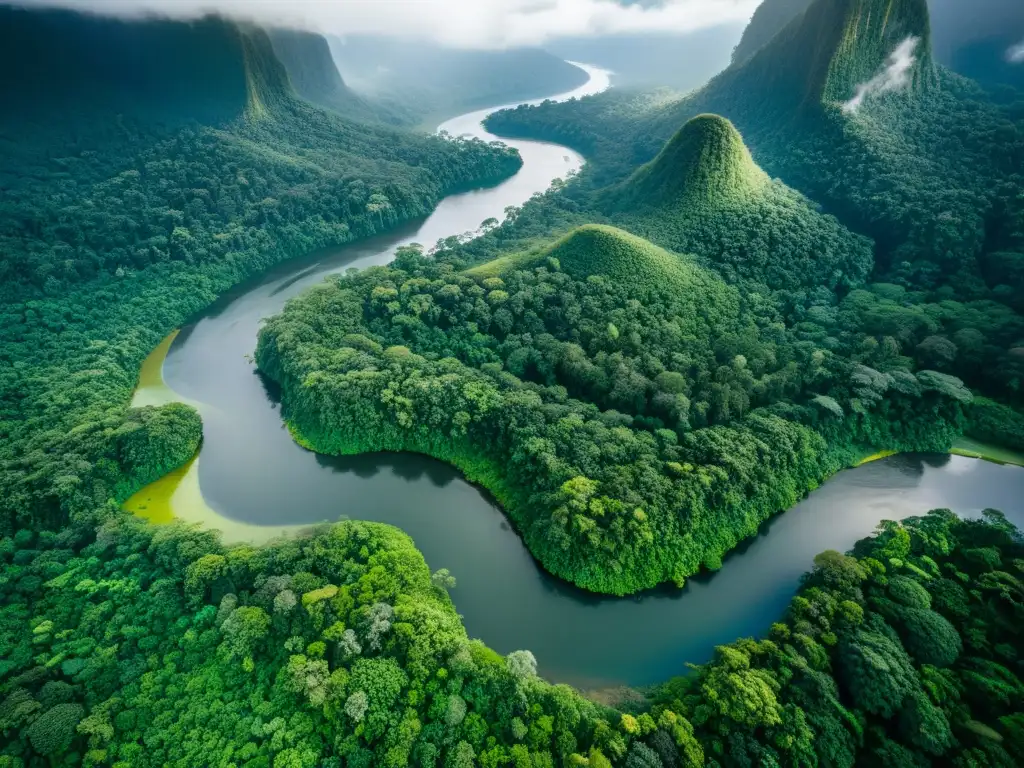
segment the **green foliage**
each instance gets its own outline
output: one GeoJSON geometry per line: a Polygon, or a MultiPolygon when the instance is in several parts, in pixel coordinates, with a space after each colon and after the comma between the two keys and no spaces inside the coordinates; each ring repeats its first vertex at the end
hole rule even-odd
{"type": "Polygon", "coordinates": [[[617,223],[676,251],[697,253],[729,282],[743,284],[750,290],[773,289],[789,305],[796,301],[807,303],[807,289],[838,289],[862,284],[873,266],[870,242],[849,232],[832,217],[820,214],[811,202],[779,182],[773,181],[755,164],[734,125],[717,115],[700,115],[689,120],[651,162],[638,169],[629,179],[603,195],[602,208],[617,223]]]}
{"type": "Polygon", "coordinates": [[[712,113],[691,118],[667,143],[655,159],[638,169],[626,183],[625,191],[632,200],[655,206],[669,204],[698,206],[702,203],[753,193],[769,183],[769,179],[755,163],[737,130],[727,119],[712,113]]]}
{"type": "MultiPolygon", "coordinates": [[[[505,660],[467,637],[447,594],[431,585],[429,568],[406,535],[380,524],[347,522],[259,548],[221,546],[215,535],[176,525],[156,528],[121,512],[97,529],[75,521],[56,534],[0,539],[3,561],[0,573],[0,765],[63,765],[75,755],[87,765],[208,765],[213,750],[234,755],[238,765],[339,766],[338,759],[396,768],[432,754],[438,765],[471,765],[488,750],[495,765],[505,764],[526,733],[534,764],[554,765],[561,755],[601,748],[618,719],[565,686],[553,687],[519,665],[523,652],[505,660]],[[314,585],[325,598],[302,602],[320,610],[275,611],[280,595],[314,585]],[[201,575],[230,580],[233,591],[225,597],[195,596],[190,586],[201,575]],[[335,653],[345,633],[322,629],[339,625],[355,627],[361,649],[352,654],[335,653]],[[382,613],[392,617],[383,642],[375,641],[382,613]]],[[[634,738],[618,736],[624,750],[634,738]]]]}
{"type": "Polygon", "coordinates": [[[986,398],[976,398],[967,413],[968,419],[966,434],[978,440],[1018,451],[1024,451],[1024,414],[1013,408],[986,398]]]}
{"type": "Polygon", "coordinates": [[[961,638],[951,623],[939,614],[928,609],[918,608],[905,608],[898,611],[893,621],[900,631],[903,642],[909,652],[918,663],[942,667],[950,666],[958,657],[962,648],[961,638]]]}
{"type": "Polygon", "coordinates": [[[887,586],[889,595],[893,600],[905,607],[913,609],[926,610],[931,607],[931,597],[926,589],[916,580],[907,576],[898,575],[890,578],[887,586]]]}
{"type": "Polygon", "coordinates": [[[63,703],[52,707],[44,712],[26,729],[25,733],[34,750],[43,755],[58,755],[68,749],[75,735],[76,728],[84,716],[84,708],[76,703],[63,703]]]}
{"type": "Polygon", "coordinates": [[[288,257],[368,236],[429,213],[441,198],[456,190],[505,178],[521,165],[515,151],[474,141],[429,136],[351,121],[296,97],[264,34],[214,19],[193,25],[171,21],[124,22],[63,12],[3,10],[3,56],[23,55],[3,69],[7,98],[2,118],[5,143],[3,215],[0,219],[0,475],[0,531],[39,522],[54,526],[75,515],[96,512],[96,500],[122,498],[191,456],[199,443],[199,421],[182,406],[126,413],[141,361],[160,339],[231,286],[288,257]]]}
{"type": "Polygon", "coordinates": [[[844,643],[840,658],[840,669],[844,685],[849,689],[853,701],[859,709],[888,718],[898,712],[905,698],[915,688],[915,674],[909,657],[896,638],[886,633],[866,629],[858,631],[844,643]]]}
{"type": "MultiPolygon", "coordinates": [[[[254,768],[373,766],[842,766],[1012,765],[1024,761],[1021,535],[997,512],[962,521],[947,510],[883,526],[850,553],[824,552],[769,637],[721,646],[711,662],[661,686],[630,712],[610,710],[542,679],[528,650],[501,657],[467,637],[450,600],[451,574],[431,571],[405,535],[387,526],[348,522],[261,547],[223,547],[215,534],[175,525],[156,529],[116,511],[112,502],[192,456],[202,435],[197,413],[183,406],[126,410],[138,363],[160,336],[238,281],[289,255],[358,238],[425,214],[447,192],[507,176],[519,162],[510,150],[360,125],[296,99],[291,84],[325,102],[341,82],[276,34],[283,67],[264,32],[216,19],[131,25],[71,16],[3,10],[6,163],[0,285],[0,595],[0,767],[226,765],[254,768]],[[115,66],[97,71],[96,39],[115,66]],[[32,66],[39,55],[56,56],[54,68],[32,66]],[[141,48],[147,66],[122,66],[141,48]]],[[[260,335],[258,363],[283,386],[285,414],[298,436],[323,451],[418,450],[451,461],[494,492],[546,568],[592,589],[623,593],[718,566],[735,543],[869,447],[947,449],[972,398],[955,373],[1015,398],[1020,388],[1020,180],[1000,168],[1021,158],[1019,131],[964,83],[931,65],[923,0],[821,0],[689,100],[667,103],[623,93],[498,117],[494,125],[530,121],[535,135],[551,130],[595,156],[582,179],[531,201],[474,244],[441,241],[434,260],[404,248],[393,266],[336,279],[294,303],[260,335]],[[855,118],[835,110],[908,33],[922,36],[911,98],[870,101],[855,118]],[[870,284],[870,245],[758,170],[729,122],[705,112],[722,113],[742,128],[762,165],[826,204],[848,227],[874,237],[879,258],[870,284]]],[[[984,401],[974,422],[1012,441],[1015,419],[984,401]]]]}
{"type": "Polygon", "coordinates": [[[765,765],[873,765],[922,767],[934,764],[1011,766],[1019,753],[1021,680],[995,659],[1021,650],[1020,626],[1014,622],[1022,604],[1018,597],[1007,603],[981,588],[999,572],[986,566],[967,580],[969,590],[958,625],[971,628],[963,638],[977,658],[955,658],[941,671],[918,657],[911,643],[920,643],[898,627],[905,611],[929,613],[910,573],[926,566],[925,558],[932,558],[942,572],[964,572],[972,550],[982,540],[998,551],[993,563],[1023,553],[1020,534],[991,513],[987,521],[961,520],[946,510],[936,510],[923,517],[882,524],[874,536],[859,542],[853,554],[824,553],[803,581],[803,589],[792,602],[784,622],[774,625],[767,641],[742,640],[718,649],[715,658],[688,677],[671,680],[652,692],[655,714],[662,706],[689,718],[706,753],[724,768],[750,765],[753,758],[765,765]],[[894,551],[903,553],[904,565],[889,571],[880,564],[894,551]],[[850,604],[855,605],[864,618],[851,621],[850,604]]]}
{"type": "Polygon", "coordinates": [[[562,141],[587,155],[589,163],[577,181],[533,206],[493,235],[494,242],[591,211],[670,250],[696,253],[731,282],[753,291],[759,282],[772,290],[790,321],[837,352],[876,360],[913,357],[919,367],[957,375],[970,385],[1012,402],[1019,401],[1024,372],[1021,255],[1024,251],[1024,184],[1018,170],[1024,163],[1024,136],[1019,115],[988,99],[981,89],[932,62],[925,0],[821,0],[800,5],[778,0],[762,4],[753,43],[738,54],[734,64],[694,94],[636,93],[620,90],[568,103],[522,107],[493,115],[487,123],[496,134],[562,141]],[[622,194],[638,167],[653,169],[679,141],[681,125],[708,112],[722,116],[739,128],[757,164],[778,179],[740,204],[712,204],[699,196],[676,208],[622,194]],[[898,43],[910,36],[919,38],[906,88],[867,99],[855,113],[839,108],[881,69],[898,43]],[[866,279],[899,287],[898,291],[859,291],[866,279]],[[814,210],[819,204],[839,222],[814,210]]]}
{"type": "Polygon", "coordinates": [[[860,444],[943,449],[958,432],[962,387],[939,373],[919,379],[905,369],[885,373],[833,357],[786,331],[769,306],[728,286],[703,267],[611,227],[586,226],[547,246],[500,260],[500,267],[459,272],[443,260],[425,258],[414,248],[403,249],[393,266],[340,277],[292,302],[261,330],[256,357],[261,370],[281,384],[286,417],[302,443],[324,453],[345,454],[382,450],[415,450],[451,462],[494,493],[546,569],[591,590],[621,594],[672,581],[678,584],[702,567],[717,568],[728,550],[827,476],[852,462],[860,444]],[[825,391],[848,417],[809,405],[825,391]]]}

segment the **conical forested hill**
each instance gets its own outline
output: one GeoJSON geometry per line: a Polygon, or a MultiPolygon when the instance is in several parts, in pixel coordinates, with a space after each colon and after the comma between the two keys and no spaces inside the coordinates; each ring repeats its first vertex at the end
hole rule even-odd
{"type": "Polygon", "coordinates": [[[704,114],[690,119],[668,142],[656,158],[636,171],[619,192],[629,202],[651,205],[685,203],[699,204],[704,201],[734,198],[758,190],[769,182],[767,175],[755,164],[739,133],[730,121],[718,115],[704,114]]]}
{"type": "Polygon", "coordinates": [[[627,181],[603,194],[603,205],[611,220],[674,251],[698,254],[731,282],[750,281],[792,293],[819,286],[832,289],[860,284],[869,273],[873,264],[871,242],[846,230],[832,217],[819,213],[810,202],[780,182],[774,181],[755,163],[736,128],[722,116],[705,114],[692,118],[672,137],[655,159],[638,169],[627,181]]]}
{"type": "Polygon", "coordinates": [[[614,226],[587,224],[574,229],[544,249],[502,257],[467,270],[466,274],[478,279],[503,276],[515,271],[540,267],[554,268],[582,282],[592,277],[605,278],[629,293],[632,298],[642,300],[669,293],[677,297],[679,301],[701,303],[705,316],[734,316],[738,313],[737,294],[716,275],[703,267],[690,257],[671,253],[649,241],[614,226]]]}

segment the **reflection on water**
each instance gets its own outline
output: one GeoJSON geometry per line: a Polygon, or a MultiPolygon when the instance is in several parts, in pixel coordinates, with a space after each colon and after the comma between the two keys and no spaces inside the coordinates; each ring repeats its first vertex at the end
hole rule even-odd
{"type": "MultiPolygon", "coordinates": [[[[524,155],[524,170],[498,187],[448,197],[431,217],[400,232],[284,264],[222,298],[175,339],[162,370],[174,393],[201,403],[205,434],[201,455],[181,480],[184,498],[198,498],[208,516],[232,538],[269,535],[341,516],[392,523],[410,534],[432,568],[448,567],[459,581],[451,594],[469,632],[502,653],[525,647],[535,652],[542,672],[553,679],[588,686],[652,683],[683,671],[685,663],[707,660],[715,645],[764,632],[781,613],[815,554],[827,548],[846,550],[884,519],[898,519],[939,506],[974,515],[987,507],[1003,509],[1014,522],[1024,522],[1024,469],[947,456],[895,456],[842,472],[788,512],[773,519],[727,559],[719,572],[694,577],[683,590],[664,588],[626,599],[593,596],[542,572],[493,500],[441,462],[410,454],[378,454],[343,458],[316,456],[295,444],[282,422],[274,388],[262,380],[249,361],[261,319],[281,311],[285,301],[334,271],[389,262],[396,246],[414,241],[430,244],[440,237],[476,228],[484,220],[546,188],[552,179],[581,164],[581,157],[550,143],[510,141],[524,155]]],[[[451,132],[484,136],[481,111],[445,124],[451,132]]]]}

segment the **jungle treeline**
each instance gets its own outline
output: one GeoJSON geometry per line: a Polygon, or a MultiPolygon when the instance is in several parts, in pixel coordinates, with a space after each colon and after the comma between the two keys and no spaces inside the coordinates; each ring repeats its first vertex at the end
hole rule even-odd
{"type": "MultiPolygon", "coordinates": [[[[762,637],[721,646],[710,662],[611,707],[539,678],[528,650],[502,657],[467,636],[449,593],[463,575],[431,570],[406,534],[387,526],[348,520],[260,546],[222,544],[217,533],[177,524],[153,527],[118,508],[127,495],[192,458],[202,441],[202,420],[188,405],[129,409],[141,361],[163,336],[239,282],[289,257],[365,237],[428,214],[446,194],[507,179],[522,163],[508,147],[401,131],[402,113],[357,98],[325,66],[324,48],[296,58],[295,39],[223,20],[125,22],[61,12],[1,9],[0,14],[0,248],[0,768],[84,767],[365,768],[372,766],[665,768],[1017,766],[1024,763],[1024,538],[997,510],[967,520],[946,509],[883,524],[849,553],[822,552],[786,612],[762,637]]],[[[1019,388],[1024,369],[1024,197],[1021,110],[1012,97],[998,100],[931,61],[925,0],[818,0],[805,4],[768,0],[744,52],[704,89],[686,98],[625,92],[495,115],[494,131],[563,141],[588,155],[585,171],[486,224],[484,237],[404,248],[392,265],[329,279],[268,322],[255,349],[260,369],[283,386],[283,413],[299,442],[327,453],[412,449],[448,460],[494,493],[542,566],[593,591],[623,594],[721,567],[724,554],[827,477],[878,448],[945,451],[962,432],[1019,450],[1024,444],[1019,388]],[[895,45],[917,37],[908,88],[842,106],[884,64],[895,45]]]]}

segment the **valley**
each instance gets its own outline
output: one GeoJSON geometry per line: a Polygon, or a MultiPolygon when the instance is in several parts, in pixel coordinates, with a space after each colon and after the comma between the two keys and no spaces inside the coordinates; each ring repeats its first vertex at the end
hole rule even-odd
{"type": "Polygon", "coordinates": [[[681,14],[681,4],[574,4],[572,9],[473,7],[441,26],[417,4],[384,21],[379,9],[264,4],[219,15],[97,7],[47,7],[0,5],[0,434],[0,768],[222,766],[226,768],[743,768],[1012,767],[1024,760],[1024,412],[1020,395],[1024,356],[1024,99],[1014,89],[1013,8],[993,0],[1008,21],[957,30],[945,0],[762,0],[739,39],[739,7],[681,14]],[[670,73],[672,33],[696,46],[678,59],[730,62],[704,85],[685,94],[651,86],[703,80],[699,71],[670,73]],[[622,76],[548,53],[547,46],[633,59],[622,76]]]}

